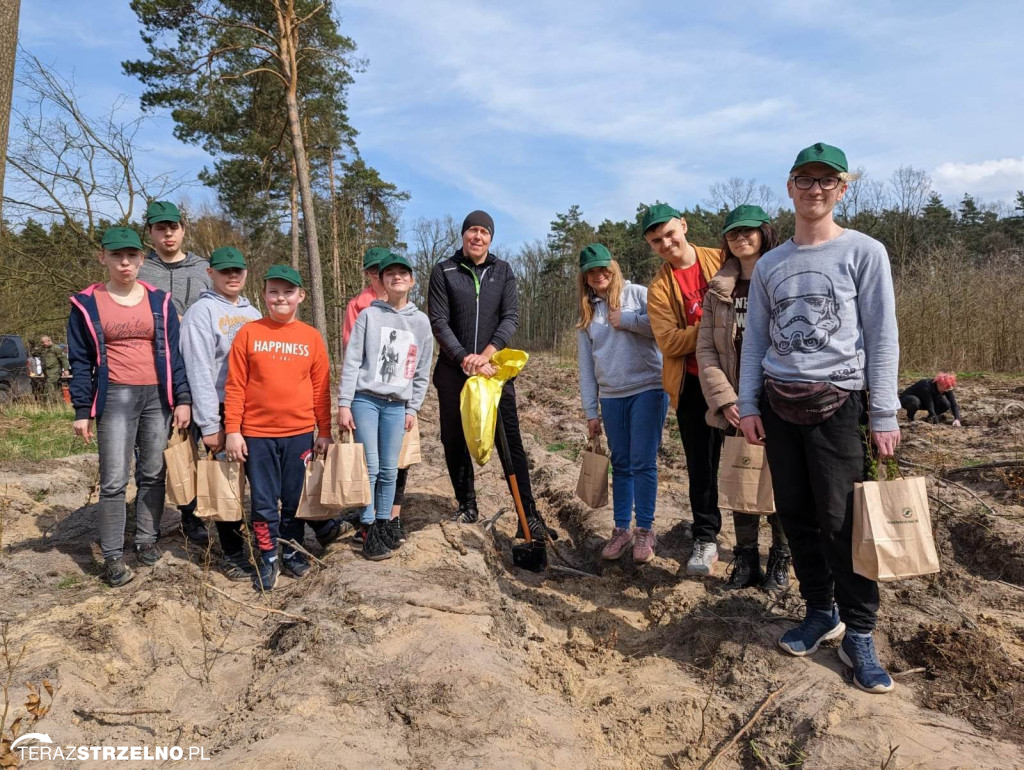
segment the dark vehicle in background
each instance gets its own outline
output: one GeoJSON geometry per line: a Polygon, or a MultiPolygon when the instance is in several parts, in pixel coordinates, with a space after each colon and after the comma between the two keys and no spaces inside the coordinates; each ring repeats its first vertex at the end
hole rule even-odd
{"type": "Polygon", "coordinates": [[[21,337],[17,335],[2,334],[0,338],[0,404],[10,403],[14,399],[31,396],[32,392],[32,387],[29,375],[29,357],[27,349],[21,337]]]}

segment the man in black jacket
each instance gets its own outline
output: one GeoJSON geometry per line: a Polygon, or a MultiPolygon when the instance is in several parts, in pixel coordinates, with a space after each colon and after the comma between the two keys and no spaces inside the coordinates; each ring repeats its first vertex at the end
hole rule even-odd
{"type": "MultiPolygon", "coordinates": [[[[440,353],[433,377],[438,396],[442,441],[448,470],[458,503],[455,521],[473,523],[478,520],[473,463],[463,434],[460,406],[461,390],[468,377],[474,375],[493,376],[496,370],[489,360],[494,353],[508,346],[518,325],[518,301],[515,278],[511,266],[488,252],[494,233],[494,222],[487,213],[479,210],[469,213],[462,225],[463,246],[452,257],[437,263],[431,274],[428,299],[428,314],[440,353]]],[[[499,418],[504,426],[513,468],[505,467],[505,457],[500,457],[506,474],[514,471],[532,535],[539,539],[555,533],[547,531],[537,510],[532,492],[527,461],[520,433],[513,380],[505,384],[499,406],[499,418]]]]}

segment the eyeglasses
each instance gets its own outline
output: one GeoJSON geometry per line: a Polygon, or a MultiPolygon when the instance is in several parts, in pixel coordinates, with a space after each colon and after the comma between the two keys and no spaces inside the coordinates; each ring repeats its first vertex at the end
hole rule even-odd
{"type": "Polygon", "coordinates": [[[733,242],[741,239],[746,240],[752,240],[756,234],[760,232],[758,228],[739,228],[726,232],[725,239],[730,242],[733,242]]]}
{"type": "Polygon", "coordinates": [[[801,175],[793,177],[793,182],[797,189],[804,190],[810,190],[816,182],[822,191],[830,191],[837,188],[840,185],[841,181],[838,177],[832,176],[818,178],[801,175]]]}

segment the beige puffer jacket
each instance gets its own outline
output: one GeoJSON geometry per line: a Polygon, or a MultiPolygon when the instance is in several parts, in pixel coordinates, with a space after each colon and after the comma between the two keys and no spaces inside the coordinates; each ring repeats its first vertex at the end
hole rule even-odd
{"type": "Polygon", "coordinates": [[[702,320],[699,328],[696,350],[701,387],[709,408],[706,417],[707,424],[717,428],[727,429],[731,427],[720,410],[737,401],[739,365],[735,343],[737,326],[734,302],[732,296],[741,268],[739,260],[730,256],[711,280],[704,299],[702,320]]]}

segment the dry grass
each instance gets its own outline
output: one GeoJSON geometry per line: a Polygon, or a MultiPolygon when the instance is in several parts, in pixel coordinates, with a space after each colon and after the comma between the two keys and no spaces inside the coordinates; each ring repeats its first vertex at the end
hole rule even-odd
{"type": "Polygon", "coordinates": [[[901,349],[900,369],[930,372],[941,370],[965,372],[975,371],[1024,372],[1024,265],[1017,256],[1003,255],[982,264],[971,263],[961,249],[952,247],[947,250],[929,255],[896,279],[896,290],[901,349]]]}

